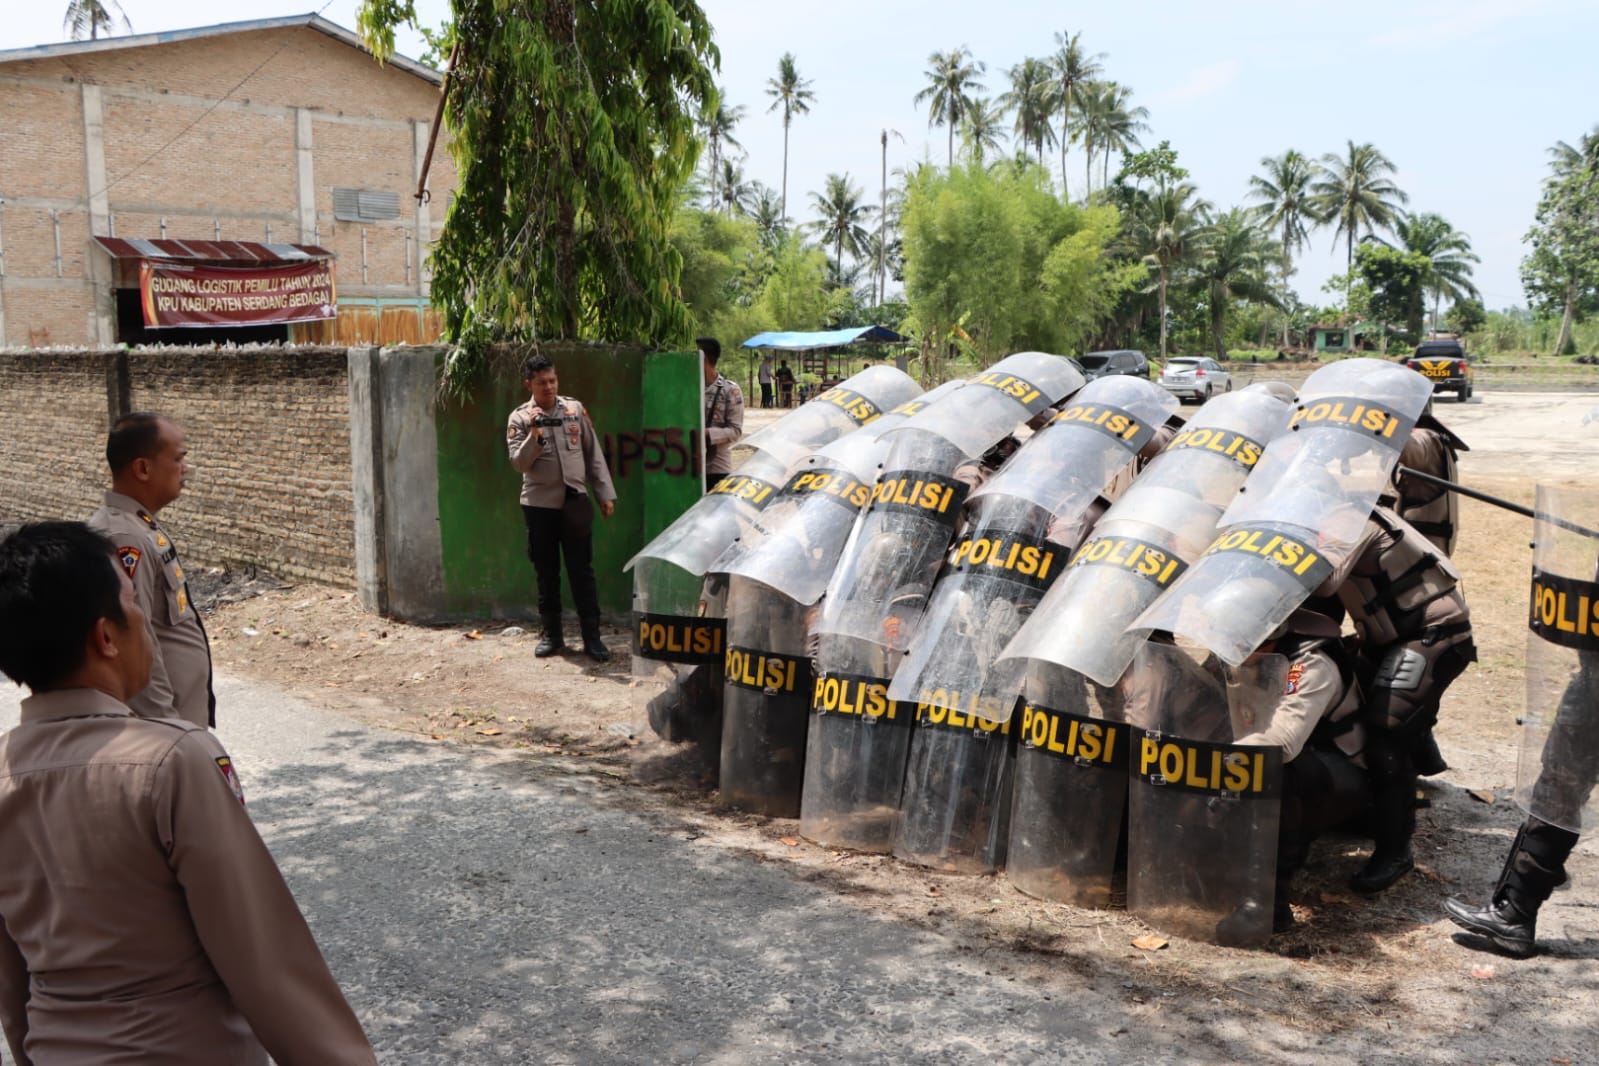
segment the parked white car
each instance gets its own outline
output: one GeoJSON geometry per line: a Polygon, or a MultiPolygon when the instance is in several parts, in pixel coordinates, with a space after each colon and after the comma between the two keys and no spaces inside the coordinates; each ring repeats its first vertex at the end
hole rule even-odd
{"type": "Polygon", "coordinates": [[[1174,357],[1167,360],[1157,383],[1178,397],[1183,403],[1191,399],[1201,403],[1213,395],[1232,391],[1232,376],[1213,359],[1204,357],[1174,357]]]}

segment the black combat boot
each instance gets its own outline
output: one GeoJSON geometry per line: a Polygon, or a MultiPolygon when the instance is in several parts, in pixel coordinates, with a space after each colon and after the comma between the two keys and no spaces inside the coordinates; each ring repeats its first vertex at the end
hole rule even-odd
{"type": "Polygon", "coordinates": [[[581,628],[584,652],[594,661],[603,663],[609,661],[610,653],[602,639],[598,618],[583,618],[581,622],[581,628]]]}
{"type": "Polygon", "coordinates": [[[1415,772],[1409,757],[1390,737],[1381,737],[1368,743],[1367,754],[1373,788],[1374,853],[1362,869],[1351,877],[1349,884],[1355,891],[1367,894],[1381,893],[1415,868],[1411,842],[1415,826],[1415,772]]]}
{"type": "Polygon", "coordinates": [[[1485,939],[1490,947],[1512,957],[1525,958],[1536,953],[1535,933],[1537,912],[1555,888],[1566,882],[1564,863],[1578,840],[1578,834],[1530,817],[1519,830],[1488,906],[1475,908],[1455,898],[1445,900],[1446,915],[1459,926],[1485,939]]]}
{"type": "Polygon", "coordinates": [[[1525,913],[1507,898],[1496,898],[1483,908],[1474,907],[1452,896],[1446,900],[1444,906],[1447,916],[1459,926],[1489,941],[1493,947],[1507,955],[1518,958],[1526,958],[1536,953],[1535,935],[1536,907],[1529,913],[1525,913]]]}
{"type": "Polygon", "coordinates": [[[535,657],[542,658],[550,657],[560,653],[565,650],[560,615],[543,617],[543,633],[534,650],[535,657]]]}

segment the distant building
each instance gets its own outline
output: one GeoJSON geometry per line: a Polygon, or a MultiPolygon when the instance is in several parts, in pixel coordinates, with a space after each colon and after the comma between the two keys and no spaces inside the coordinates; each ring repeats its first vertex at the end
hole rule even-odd
{"type": "Polygon", "coordinates": [[[401,56],[379,66],[353,33],[313,14],[160,33],[0,51],[0,346],[101,346],[142,342],[426,340],[437,335],[425,260],[455,186],[454,167],[442,137],[434,152],[426,200],[413,196],[439,101],[440,74],[401,56]]]}
{"type": "Polygon", "coordinates": [[[1311,345],[1316,352],[1344,353],[1360,350],[1374,350],[1375,346],[1369,341],[1369,335],[1376,334],[1377,328],[1369,323],[1358,323],[1351,325],[1315,325],[1310,327],[1311,345]]]}

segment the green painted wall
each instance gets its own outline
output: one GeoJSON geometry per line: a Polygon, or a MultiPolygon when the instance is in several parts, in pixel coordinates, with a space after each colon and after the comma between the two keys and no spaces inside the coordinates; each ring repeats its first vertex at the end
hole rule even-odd
{"type": "MultiPolygon", "coordinates": [[[[605,451],[618,494],[617,510],[610,519],[595,518],[595,567],[602,611],[613,617],[626,617],[632,606],[632,580],[621,569],[629,558],[700,496],[703,458],[699,446],[703,385],[698,352],[648,353],[635,349],[576,346],[569,349],[543,347],[557,367],[561,394],[575,397],[587,406],[605,451]]],[[[512,410],[528,399],[517,370],[507,369],[482,383],[467,401],[444,401],[436,412],[440,527],[447,610],[453,615],[536,618],[536,589],[519,502],[521,476],[509,464],[505,443],[505,423],[512,410]]],[[[563,573],[563,599],[569,611],[573,606],[563,573]]]]}

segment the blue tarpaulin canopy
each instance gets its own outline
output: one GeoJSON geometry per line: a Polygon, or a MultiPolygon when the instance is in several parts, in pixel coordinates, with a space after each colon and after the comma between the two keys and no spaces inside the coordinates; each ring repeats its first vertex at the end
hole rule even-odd
{"type": "Polygon", "coordinates": [[[878,342],[882,343],[903,342],[909,339],[894,331],[877,325],[828,331],[808,332],[763,332],[743,342],[741,348],[763,348],[796,351],[805,351],[835,347],[860,342],[878,342]]]}

